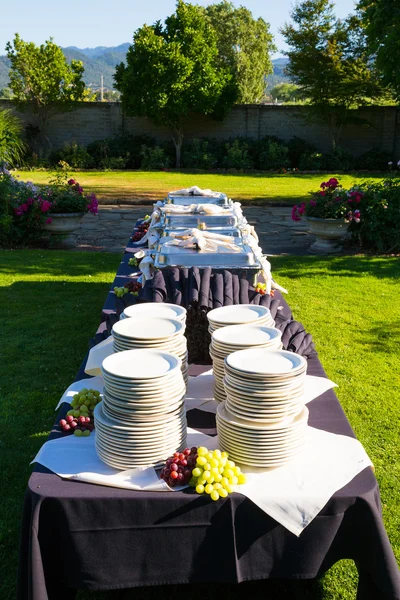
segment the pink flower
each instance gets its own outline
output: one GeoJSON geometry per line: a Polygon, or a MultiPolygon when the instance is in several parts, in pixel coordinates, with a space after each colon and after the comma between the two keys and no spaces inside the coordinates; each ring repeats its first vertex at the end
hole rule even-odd
{"type": "Polygon", "coordinates": [[[68,185],[72,185],[71,186],[76,184],[76,181],[74,179],[70,179],[69,181],[68,179],[68,185]]]}
{"type": "Polygon", "coordinates": [[[325,196],[326,194],[326,192],[325,191],[321,191],[317,193],[321,196],[325,196]]]}
{"type": "Polygon", "coordinates": [[[326,182],[322,182],[320,186],[323,190],[324,189],[329,186],[328,185],[326,182]]]}
{"type": "Polygon", "coordinates": [[[28,204],[24,203],[23,203],[20,208],[21,208],[23,212],[27,212],[29,209],[29,208],[28,204]]]}
{"type": "Polygon", "coordinates": [[[354,217],[359,218],[361,213],[360,214],[360,209],[359,211],[358,209],[353,212],[354,217]]]}
{"type": "Polygon", "coordinates": [[[314,207],[318,204],[317,203],[316,201],[312,199],[311,201],[310,199],[310,206],[314,207]]]}
{"type": "Polygon", "coordinates": [[[14,213],[18,216],[21,216],[23,213],[23,211],[21,207],[19,207],[14,209],[14,213]]]}
{"type": "Polygon", "coordinates": [[[45,222],[47,224],[53,223],[52,222],[52,218],[50,217],[48,217],[45,222]]]}
{"type": "Polygon", "coordinates": [[[294,205],[292,209],[292,213],[291,216],[292,220],[297,222],[301,220],[301,217],[299,216],[297,211],[298,209],[297,205],[294,205]]]}
{"type": "Polygon", "coordinates": [[[355,202],[358,203],[360,202],[362,198],[361,194],[357,194],[355,197],[355,202]]]}
{"type": "Polygon", "coordinates": [[[348,203],[352,203],[353,202],[353,198],[349,198],[348,201],[348,203]]]}
{"type": "Polygon", "coordinates": [[[336,197],[333,199],[337,202],[341,202],[342,198],[341,200],[341,197],[336,197]]]}
{"type": "Polygon", "coordinates": [[[29,207],[30,206],[34,203],[34,199],[30,197],[31,198],[28,198],[26,203],[29,207]]]}
{"type": "Polygon", "coordinates": [[[339,185],[339,181],[335,178],[332,178],[328,181],[327,186],[334,189],[339,185]]]}
{"type": "Polygon", "coordinates": [[[41,204],[41,211],[43,212],[47,212],[50,208],[52,204],[48,201],[47,200],[43,200],[41,204]]]}
{"type": "Polygon", "coordinates": [[[299,207],[297,212],[298,212],[299,215],[304,215],[305,211],[305,203],[303,202],[299,207]]]}

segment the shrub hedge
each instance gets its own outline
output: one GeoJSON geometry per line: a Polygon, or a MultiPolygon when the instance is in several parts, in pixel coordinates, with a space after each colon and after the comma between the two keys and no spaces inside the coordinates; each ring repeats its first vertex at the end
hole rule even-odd
{"type": "MultiPolygon", "coordinates": [[[[259,140],[243,137],[238,137],[221,140],[209,138],[187,140],[183,143],[181,164],[182,168],[205,170],[215,170],[222,169],[243,171],[254,170],[265,170],[298,169],[305,171],[327,170],[331,171],[368,170],[390,170],[391,155],[374,148],[355,158],[348,150],[338,147],[333,153],[325,154],[318,152],[314,146],[303,139],[295,137],[286,142],[274,136],[267,136],[259,140]]],[[[52,152],[46,160],[34,153],[27,157],[26,162],[28,166],[52,167],[62,161],[75,169],[141,169],[146,170],[165,169],[175,165],[175,149],[171,140],[157,143],[155,139],[144,135],[136,136],[123,134],[93,142],[86,147],[74,143],[65,144],[63,148],[52,152]]]]}

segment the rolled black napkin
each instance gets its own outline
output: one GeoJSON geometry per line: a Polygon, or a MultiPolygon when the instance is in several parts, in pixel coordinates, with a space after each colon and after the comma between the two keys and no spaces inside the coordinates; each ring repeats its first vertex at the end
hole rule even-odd
{"type": "Polygon", "coordinates": [[[234,305],[238,305],[240,303],[240,299],[239,295],[240,291],[240,284],[238,275],[234,272],[232,275],[232,281],[233,299],[233,303],[234,305]]]}
{"type": "Polygon", "coordinates": [[[181,306],[185,307],[185,309],[188,305],[189,282],[189,269],[187,268],[183,268],[181,269],[180,270],[180,284],[182,293],[181,306]]]}
{"type": "Polygon", "coordinates": [[[249,283],[247,279],[242,277],[239,280],[239,286],[240,284],[239,293],[239,304],[248,304],[249,302],[249,283]]]}
{"type": "Polygon", "coordinates": [[[173,304],[181,305],[182,299],[182,293],[180,277],[180,269],[175,267],[168,270],[167,276],[169,280],[171,292],[169,295],[173,304]]]}
{"type": "Polygon", "coordinates": [[[209,308],[210,290],[210,285],[211,271],[212,271],[210,267],[206,267],[208,268],[203,269],[201,273],[201,280],[199,298],[199,305],[201,309],[206,310],[209,308]]]}
{"type": "Polygon", "coordinates": [[[156,270],[153,277],[152,281],[153,297],[153,302],[168,302],[167,298],[168,296],[167,291],[166,284],[162,270],[156,270]]]}
{"type": "Polygon", "coordinates": [[[224,306],[224,279],[222,273],[214,273],[211,279],[212,298],[213,304],[213,308],[218,308],[224,306]]]}
{"type": "Polygon", "coordinates": [[[233,277],[232,273],[228,270],[223,270],[223,288],[224,296],[223,305],[228,306],[233,305],[233,277]]]}
{"type": "Polygon", "coordinates": [[[200,273],[198,267],[194,267],[190,268],[189,279],[188,304],[197,306],[199,300],[199,296],[201,284],[201,280],[200,273]]]}
{"type": "Polygon", "coordinates": [[[253,289],[255,288],[249,288],[249,303],[252,304],[256,305],[260,305],[261,296],[260,293],[255,290],[253,289]]]}
{"type": "Polygon", "coordinates": [[[293,320],[288,321],[284,321],[276,325],[278,329],[282,332],[282,344],[284,349],[297,353],[308,358],[309,357],[316,354],[314,343],[312,341],[312,336],[306,332],[303,326],[300,322],[293,320]]]}

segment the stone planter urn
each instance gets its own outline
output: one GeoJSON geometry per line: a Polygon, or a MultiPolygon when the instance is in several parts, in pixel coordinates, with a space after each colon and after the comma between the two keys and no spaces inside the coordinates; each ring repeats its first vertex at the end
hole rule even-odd
{"type": "Polygon", "coordinates": [[[49,244],[50,248],[71,248],[75,246],[75,240],[72,233],[79,229],[84,215],[81,211],[77,213],[49,213],[49,215],[52,219],[52,222],[44,226],[45,230],[51,233],[49,244]]]}
{"type": "Polygon", "coordinates": [[[307,217],[306,219],[309,224],[310,233],[316,237],[316,241],[311,245],[310,249],[313,253],[320,254],[327,254],[340,253],[342,249],[342,243],[347,233],[349,222],[344,219],[327,219],[312,217],[307,217]]]}

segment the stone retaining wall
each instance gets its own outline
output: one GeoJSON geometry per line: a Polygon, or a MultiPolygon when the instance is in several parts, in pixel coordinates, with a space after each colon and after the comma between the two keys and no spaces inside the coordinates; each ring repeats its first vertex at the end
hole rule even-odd
{"type": "MultiPolygon", "coordinates": [[[[321,124],[308,124],[305,118],[308,112],[308,107],[252,105],[237,105],[230,112],[224,121],[213,121],[211,118],[199,115],[192,115],[185,128],[185,139],[208,137],[223,139],[236,136],[247,136],[258,140],[267,135],[274,135],[285,140],[298,136],[312,143],[323,153],[331,150],[329,133],[327,127],[321,124]]],[[[160,141],[170,138],[170,132],[165,128],[156,126],[146,118],[125,117],[120,103],[80,103],[75,111],[54,116],[49,129],[48,136],[55,148],[61,147],[67,142],[76,142],[82,145],[121,133],[127,133],[135,135],[146,134],[160,141]]],[[[366,107],[355,112],[364,121],[363,125],[349,125],[344,128],[340,144],[356,155],[360,154],[374,148],[391,153],[396,163],[400,156],[400,109],[393,107],[366,107]]],[[[37,118],[29,111],[17,114],[25,124],[35,124],[37,118]]],[[[14,107],[10,101],[0,100],[0,110],[14,107]]]]}

